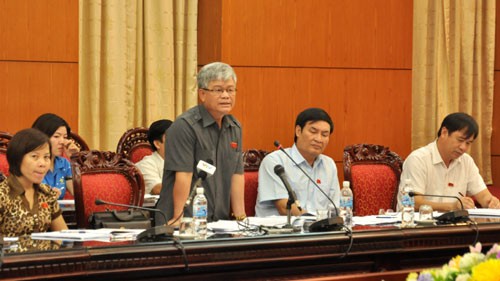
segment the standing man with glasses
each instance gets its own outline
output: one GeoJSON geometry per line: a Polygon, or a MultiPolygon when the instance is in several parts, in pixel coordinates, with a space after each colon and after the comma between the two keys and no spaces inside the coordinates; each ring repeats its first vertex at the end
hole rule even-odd
{"type": "MultiPolygon", "coordinates": [[[[199,104],[179,116],[167,131],[168,137],[165,143],[165,159],[164,174],[160,196],[156,207],[166,213],[169,225],[178,225],[182,216],[192,217],[192,205],[184,208],[185,203],[199,176],[196,167],[199,161],[212,162],[216,169],[214,175],[205,179],[202,183],[208,203],[208,221],[215,221],[221,219],[230,219],[231,211],[234,218],[240,220],[245,218],[244,199],[244,184],[242,150],[242,135],[241,126],[237,119],[229,114],[235,105],[237,77],[230,65],[219,62],[215,62],[202,67],[197,76],[199,104]]],[[[157,213],[155,218],[157,226],[165,223],[164,218],[157,213]]]]}

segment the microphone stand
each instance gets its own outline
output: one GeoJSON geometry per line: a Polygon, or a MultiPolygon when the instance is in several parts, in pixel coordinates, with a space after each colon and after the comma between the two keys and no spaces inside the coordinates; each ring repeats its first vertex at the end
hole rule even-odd
{"type": "Polygon", "coordinates": [[[457,199],[459,202],[461,206],[461,210],[455,210],[444,213],[438,217],[436,218],[437,222],[441,224],[452,223],[456,223],[463,222],[469,220],[469,215],[468,211],[464,209],[463,203],[460,199],[460,198],[456,196],[438,195],[422,194],[418,194],[413,192],[409,192],[408,194],[411,198],[412,197],[418,196],[427,197],[450,198],[457,199]]]}
{"type": "Polygon", "coordinates": [[[287,213],[287,222],[284,228],[292,228],[291,221],[291,207],[292,205],[295,201],[293,197],[291,196],[289,196],[286,207],[287,213]]]}
{"type": "Polygon", "coordinates": [[[334,206],[335,210],[335,217],[332,217],[318,221],[314,223],[309,227],[309,231],[312,232],[333,231],[342,229],[344,222],[342,218],[338,216],[338,210],[336,205],[333,201],[318,185],[300,166],[283,148],[279,142],[279,141],[275,140],[274,143],[275,146],[284,153],[309,180],[330,202],[334,206]]]}
{"type": "MultiPolygon", "coordinates": [[[[174,227],[166,225],[163,225],[152,227],[145,230],[137,235],[136,240],[142,242],[148,242],[169,240],[173,237],[174,227]]],[[[166,222],[168,221],[165,214],[161,210],[152,208],[142,207],[111,202],[104,201],[96,198],[95,203],[97,205],[111,205],[142,210],[150,211],[155,212],[159,212],[164,218],[166,222]]]]}

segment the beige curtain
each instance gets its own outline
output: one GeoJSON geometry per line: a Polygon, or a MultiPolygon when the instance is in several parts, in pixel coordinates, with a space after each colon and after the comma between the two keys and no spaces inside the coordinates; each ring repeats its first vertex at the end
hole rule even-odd
{"type": "Polygon", "coordinates": [[[92,149],[115,150],[120,137],[128,129],[139,126],[148,127],[152,121],[165,118],[172,120],[186,109],[197,103],[196,89],[197,53],[197,0],[176,1],[172,0],[80,0],[79,5],[80,16],[79,71],[79,133],[88,143],[92,149]]]}
{"type": "Polygon", "coordinates": [[[437,137],[437,131],[443,118],[450,113],[459,111],[468,113],[476,119],[480,127],[479,135],[472,147],[470,153],[478,166],[486,183],[491,183],[491,157],[490,152],[492,127],[494,58],[495,36],[495,13],[496,5],[495,0],[414,0],[413,52],[412,109],[412,150],[425,145],[437,137]]]}

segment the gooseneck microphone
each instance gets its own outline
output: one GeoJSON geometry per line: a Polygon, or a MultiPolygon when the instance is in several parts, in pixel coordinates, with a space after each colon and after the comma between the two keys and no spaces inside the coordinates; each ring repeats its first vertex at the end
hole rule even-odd
{"type": "MultiPolygon", "coordinates": [[[[152,227],[138,234],[136,240],[141,242],[158,241],[169,239],[173,236],[174,228],[166,225],[163,225],[152,227]]],[[[123,207],[154,212],[158,212],[162,215],[167,223],[167,218],[164,212],[159,209],[143,207],[131,205],[117,203],[105,201],[97,198],[95,200],[95,205],[110,205],[123,207]]]]}
{"type": "Polygon", "coordinates": [[[284,185],[287,191],[289,196],[290,204],[291,204],[295,203],[300,212],[302,209],[298,200],[297,200],[295,192],[292,189],[286,177],[284,168],[283,166],[278,164],[274,167],[274,171],[276,175],[280,178],[284,185]]]}
{"type": "Polygon", "coordinates": [[[416,193],[412,191],[411,191],[407,194],[411,197],[417,196],[428,197],[434,197],[449,198],[453,198],[458,200],[461,206],[461,210],[464,210],[464,207],[462,202],[460,198],[456,196],[440,195],[421,194],[416,193]]]}
{"type": "Polygon", "coordinates": [[[436,220],[440,223],[454,223],[461,222],[469,220],[469,214],[467,210],[465,210],[463,204],[461,200],[458,196],[444,195],[419,194],[412,191],[407,193],[411,197],[419,196],[424,197],[450,198],[456,199],[460,202],[461,208],[461,210],[456,210],[447,212],[443,214],[436,218],[436,220]]]}
{"type": "Polygon", "coordinates": [[[274,146],[276,147],[284,153],[299,169],[309,180],[329,201],[334,207],[336,212],[335,217],[324,219],[314,223],[309,227],[309,232],[317,232],[326,231],[337,230],[341,229],[344,222],[342,218],[338,216],[338,210],[336,205],[334,202],[321,188],[300,166],[283,148],[278,140],[274,140],[274,146]]]}
{"type": "Polygon", "coordinates": [[[308,175],[292,157],[285,151],[278,140],[274,140],[274,145],[286,155],[300,170],[313,184],[329,201],[335,207],[336,215],[337,216],[338,216],[338,212],[337,207],[333,200],[326,194],[312,178],[308,175]]]}

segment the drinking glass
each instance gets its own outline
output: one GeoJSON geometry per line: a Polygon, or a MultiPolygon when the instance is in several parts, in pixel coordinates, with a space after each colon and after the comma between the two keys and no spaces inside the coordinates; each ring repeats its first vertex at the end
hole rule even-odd
{"type": "Polygon", "coordinates": [[[421,205],[419,209],[419,220],[422,221],[429,221],[433,219],[433,210],[431,206],[427,205],[421,205]]]}
{"type": "Polygon", "coordinates": [[[328,209],[319,209],[317,210],[316,219],[317,221],[325,219],[329,218],[328,217],[329,212],[328,209]]]}
{"type": "Polygon", "coordinates": [[[182,236],[190,236],[194,235],[194,230],[193,219],[190,217],[183,217],[181,220],[181,222],[179,228],[179,235],[182,236]]]}

